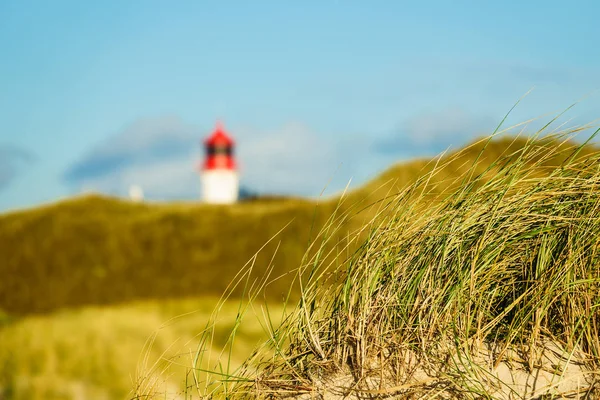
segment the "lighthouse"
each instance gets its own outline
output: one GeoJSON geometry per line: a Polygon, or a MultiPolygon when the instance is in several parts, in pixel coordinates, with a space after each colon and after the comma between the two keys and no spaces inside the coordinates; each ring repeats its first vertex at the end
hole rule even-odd
{"type": "Polygon", "coordinates": [[[239,189],[239,178],[237,168],[234,157],[234,152],[235,142],[225,131],[221,123],[217,122],[216,127],[212,135],[204,140],[205,159],[201,169],[201,174],[202,196],[204,201],[208,203],[225,204],[235,203],[238,199],[239,189]]]}

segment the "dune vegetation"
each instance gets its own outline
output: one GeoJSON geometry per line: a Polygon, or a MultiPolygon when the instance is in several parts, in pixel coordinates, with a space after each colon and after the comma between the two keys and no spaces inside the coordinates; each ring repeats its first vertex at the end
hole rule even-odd
{"type": "MultiPolygon", "coordinates": [[[[546,348],[568,353],[572,358],[551,358],[552,367],[569,366],[579,379],[593,380],[599,347],[593,334],[597,321],[598,266],[595,256],[595,212],[596,147],[568,141],[580,128],[545,137],[496,137],[479,139],[463,149],[437,157],[398,164],[361,187],[324,199],[259,199],[230,206],[137,203],[99,196],[86,196],[0,216],[0,353],[0,399],[227,398],[261,397],[334,398],[345,395],[360,397],[487,397],[539,393],[540,387],[502,386],[501,379],[513,379],[516,364],[526,378],[550,367],[536,358],[546,348]],[[505,369],[501,378],[495,378],[491,366],[505,369]]],[[[555,387],[581,394],[581,387],[555,387]]]]}
{"type": "MultiPolygon", "coordinates": [[[[107,305],[147,299],[168,299],[176,297],[219,296],[244,265],[255,255],[253,274],[256,278],[264,275],[269,264],[273,266],[272,276],[277,279],[264,294],[271,300],[280,301],[286,297],[295,275],[289,273],[297,268],[315,236],[328,222],[335,211],[346,216],[342,225],[328,245],[350,252],[346,245],[347,239],[373,217],[381,200],[400,191],[435,169],[437,173],[429,176],[433,188],[430,197],[443,190],[450,191],[459,184],[453,179],[470,171],[475,160],[473,173],[480,174],[503,153],[516,151],[526,145],[525,138],[503,137],[490,142],[478,141],[464,149],[434,160],[417,160],[396,165],[363,186],[348,192],[340,204],[338,196],[317,200],[294,199],[264,200],[259,199],[230,206],[216,206],[191,203],[133,203],[126,200],[93,195],[73,198],[38,208],[0,215],[0,254],[4,255],[0,267],[0,311],[10,315],[25,315],[87,305],[107,305]]],[[[560,164],[564,155],[560,152],[543,161],[549,165],[560,164]]],[[[556,143],[549,142],[544,145],[551,149],[556,143]]],[[[592,147],[585,147],[583,154],[592,151],[592,147]]]]}
{"type": "MultiPolygon", "coordinates": [[[[379,203],[378,213],[362,227],[364,235],[356,234],[357,247],[339,262],[326,263],[327,243],[337,239],[336,232],[346,228],[343,209],[321,231],[316,252],[308,252],[299,266],[300,287],[301,297],[268,339],[241,367],[222,370],[223,361],[209,370],[192,363],[193,381],[188,382],[186,398],[289,398],[306,399],[411,398],[512,399],[600,398],[600,361],[600,255],[600,154],[568,143],[572,131],[557,133],[545,141],[532,140],[515,150],[509,150],[483,169],[469,168],[453,177],[453,185],[435,178],[462,154],[440,161],[436,167],[403,190],[379,203]]],[[[210,332],[204,332],[194,361],[199,363],[210,341],[210,332]]],[[[175,398],[155,387],[153,392],[139,392],[137,398],[175,398]]],[[[248,288],[249,272],[237,282],[248,288]]]]}
{"type": "MultiPolygon", "coordinates": [[[[50,400],[55,399],[123,399],[132,397],[132,390],[145,390],[157,383],[167,387],[174,392],[184,392],[187,367],[191,362],[201,333],[210,324],[213,335],[213,355],[207,359],[214,363],[235,322],[239,307],[239,301],[229,301],[221,304],[218,321],[210,319],[219,298],[204,297],[172,300],[144,301],[114,306],[92,306],[24,318],[0,324],[0,399],[50,400]],[[162,358],[169,360],[169,376],[157,375],[165,363],[162,358]],[[136,376],[143,376],[145,380],[136,380],[136,376]],[[178,369],[175,364],[182,364],[178,369]]],[[[257,305],[253,315],[237,332],[235,353],[231,356],[230,367],[239,366],[255,347],[268,337],[261,323],[265,306],[257,305]]],[[[272,318],[280,313],[281,305],[271,305],[272,318]]]]}

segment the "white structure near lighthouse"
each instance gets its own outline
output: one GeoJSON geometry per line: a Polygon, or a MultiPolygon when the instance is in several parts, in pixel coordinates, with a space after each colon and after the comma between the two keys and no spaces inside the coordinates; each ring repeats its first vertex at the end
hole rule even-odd
{"type": "Polygon", "coordinates": [[[203,201],[207,203],[220,204],[229,204],[234,203],[238,200],[239,190],[239,178],[234,155],[235,142],[225,131],[221,123],[217,123],[216,127],[211,136],[204,140],[205,159],[201,167],[201,175],[202,197],[203,201]]]}

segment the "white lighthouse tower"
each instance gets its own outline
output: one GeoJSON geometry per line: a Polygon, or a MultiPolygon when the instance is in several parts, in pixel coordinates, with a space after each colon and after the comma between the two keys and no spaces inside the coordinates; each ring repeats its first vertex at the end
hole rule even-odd
{"type": "Polygon", "coordinates": [[[223,204],[235,203],[238,199],[239,189],[239,178],[237,168],[234,157],[234,152],[235,142],[225,131],[221,123],[217,123],[215,130],[204,142],[205,158],[201,171],[202,196],[204,201],[208,203],[223,204]]]}

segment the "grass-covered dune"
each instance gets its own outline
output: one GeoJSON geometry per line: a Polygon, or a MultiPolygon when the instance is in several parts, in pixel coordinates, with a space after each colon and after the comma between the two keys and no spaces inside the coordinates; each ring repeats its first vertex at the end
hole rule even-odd
{"type": "MultiPolygon", "coordinates": [[[[67,307],[110,304],[136,300],[211,295],[220,295],[243,266],[251,260],[254,276],[261,276],[271,268],[274,281],[267,287],[267,298],[280,300],[287,294],[309,244],[322,228],[328,225],[335,210],[346,216],[331,243],[350,254],[353,247],[346,248],[346,239],[372,217],[385,197],[398,192],[436,168],[437,173],[429,178],[436,192],[447,191],[459,184],[451,179],[473,168],[475,174],[481,173],[495,160],[525,146],[527,139],[503,138],[489,142],[482,140],[439,160],[418,160],[397,165],[365,185],[348,193],[340,203],[338,197],[314,201],[299,199],[259,200],[228,206],[214,206],[198,204],[140,204],[118,199],[96,196],[79,197],[34,209],[0,215],[0,310],[11,315],[46,312],[67,307]]],[[[548,165],[560,164],[565,155],[557,154],[544,162],[548,165]]],[[[552,150],[558,144],[539,141],[537,145],[552,150]]],[[[336,251],[329,253],[329,260],[340,259],[336,251]]]]}
{"type": "MultiPolygon", "coordinates": [[[[581,154],[581,147],[541,146],[535,141],[500,160],[485,172],[469,169],[453,178],[457,184],[449,191],[441,190],[434,177],[446,167],[442,164],[399,193],[387,199],[380,214],[364,225],[368,233],[354,252],[335,268],[314,258],[303,267],[310,271],[297,306],[270,338],[240,369],[204,371],[188,388],[188,395],[203,398],[245,398],[348,399],[371,398],[426,399],[513,399],[600,398],[600,153],[581,154]],[[562,160],[558,165],[549,160],[557,155],[562,160]]],[[[157,391],[138,393],[144,398],[171,398],[168,392],[157,391]]],[[[321,240],[336,240],[334,231],[344,226],[333,222],[321,240]]],[[[198,372],[197,364],[191,363],[189,369],[198,372]]],[[[202,344],[196,354],[204,354],[202,344]]]]}
{"type": "MultiPolygon", "coordinates": [[[[226,208],[192,204],[141,204],[94,196],[78,198],[39,208],[0,216],[0,236],[12,241],[0,240],[0,291],[4,313],[0,312],[0,398],[15,399],[104,399],[123,398],[131,390],[142,399],[149,395],[171,399],[208,392],[226,390],[233,396],[260,395],[314,395],[325,389],[330,381],[313,380],[313,374],[348,383],[348,369],[357,353],[352,343],[362,323],[353,314],[359,306],[331,306],[343,281],[346,295],[357,301],[360,296],[381,292],[390,280],[378,280],[390,272],[379,272],[377,263],[393,266],[395,251],[410,248],[399,244],[410,236],[396,235],[407,218],[415,227],[457,193],[464,180],[471,182],[470,191],[484,190],[486,182],[497,182],[501,165],[518,162],[521,149],[529,149],[520,165],[536,180],[547,176],[574,153],[557,140],[535,141],[507,138],[488,142],[483,140],[438,160],[418,160],[394,166],[374,180],[344,196],[314,202],[298,199],[260,199],[226,208]],[[299,272],[305,277],[304,286],[292,286],[302,306],[276,331],[282,304],[271,300],[268,314],[262,303],[263,288],[277,299],[299,272]],[[204,220],[232,244],[249,243],[240,253],[220,250],[201,226],[204,220]],[[276,339],[249,361],[248,369],[236,370],[257,343],[269,337],[276,339]],[[213,259],[218,269],[212,276],[203,273],[214,265],[203,262],[207,247],[221,252],[213,259]],[[218,297],[232,280],[239,285],[226,291],[231,299],[218,305],[219,314],[212,314],[218,297]],[[258,255],[256,262],[247,264],[253,253],[289,222],[293,221],[258,255]],[[239,310],[240,294],[255,298],[254,308],[239,310]],[[233,229],[236,219],[255,228],[249,236],[233,229]],[[245,285],[263,277],[268,265],[272,266],[267,286],[245,285]],[[272,326],[247,317],[239,325],[241,313],[271,318],[272,326]],[[369,293],[358,262],[366,267],[362,271],[378,291],[369,293]],[[26,294],[8,289],[19,285],[28,287],[26,294]],[[321,284],[328,280],[333,282],[328,293],[321,284]],[[332,334],[328,322],[338,325],[338,333],[332,334]],[[232,381],[239,376],[248,379],[245,383],[232,381]],[[144,346],[148,338],[154,338],[152,347],[144,346]],[[377,242],[386,236],[393,244],[377,242]],[[18,315],[44,311],[44,315],[18,315]],[[272,280],[285,272],[284,279],[272,280]]],[[[367,353],[382,343],[366,335],[361,343],[367,353]]],[[[588,146],[573,158],[589,157],[594,148],[588,146]]],[[[393,310],[394,301],[368,307],[393,310]]],[[[408,285],[389,287],[401,297],[408,285]]],[[[416,330],[420,319],[411,314],[410,329],[416,330]]],[[[412,239],[412,249],[419,249],[421,237],[412,239]]],[[[455,235],[474,230],[471,224],[455,235]]],[[[449,318],[441,310],[435,319],[449,318]]],[[[474,208],[467,201],[465,213],[474,208]]],[[[424,317],[427,306],[418,310],[424,317]]],[[[518,341],[527,339],[519,332],[518,341]]]]}

